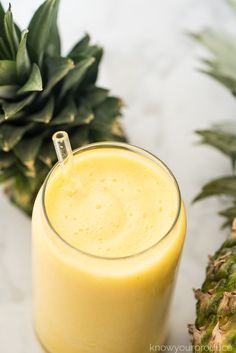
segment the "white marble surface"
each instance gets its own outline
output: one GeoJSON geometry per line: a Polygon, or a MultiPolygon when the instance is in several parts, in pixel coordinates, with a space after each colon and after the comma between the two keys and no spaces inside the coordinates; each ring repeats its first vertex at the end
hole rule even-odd
{"type": "MultiPolygon", "coordinates": [[[[68,49],[77,38],[87,31],[91,34],[95,42],[101,43],[105,47],[106,52],[101,71],[100,83],[112,89],[113,93],[122,96],[127,104],[124,114],[124,123],[131,142],[147,149],[156,154],[168,164],[178,178],[188,213],[188,232],[172,309],[169,344],[189,345],[189,340],[186,325],[194,320],[194,301],[191,289],[200,285],[204,277],[204,271],[208,253],[212,253],[223,240],[226,234],[219,229],[220,221],[216,214],[221,202],[214,200],[192,206],[191,201],[203,183],[211,177],[226,173],[230,167],[225,158],[209,148],[196,146],[197,137],[192,133],[195,129],[208,126],[211,122],[235,118],[235,100],[219,85],[195,70],[198,65],[197,58],[202,51],[184,35],[185,30],[199,29],[207,25],[234,27],[236,21],[225,6],[223,0],[122,0],[118,1],[104,0],[61,0],[60,24],[63,29],[64,49],[68,49]]],[[[0,351],[4,353],[37,353],[41,352],[33,333],[31,323],[31,244],[30,221],[14,207],[0,193],[0,351]]],[[[12,6],[18,21],[22,26],[26,26],[32,12],[41,1],[37,0],[12,0],[12,6]]]]}

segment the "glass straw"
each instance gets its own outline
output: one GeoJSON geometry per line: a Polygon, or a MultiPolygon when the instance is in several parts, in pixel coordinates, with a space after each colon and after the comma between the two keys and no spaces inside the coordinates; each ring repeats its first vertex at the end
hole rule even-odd
{"type": "Polygon", "coordinates": [[[66,165],[70,166],[72,164],[73,156],[72,150],[68,134],[64,131],[58,131],[53,134],[52,138],[54,145],[59,164],[61,167],[63,173],[65,174],[66,170],[66,165]]]}

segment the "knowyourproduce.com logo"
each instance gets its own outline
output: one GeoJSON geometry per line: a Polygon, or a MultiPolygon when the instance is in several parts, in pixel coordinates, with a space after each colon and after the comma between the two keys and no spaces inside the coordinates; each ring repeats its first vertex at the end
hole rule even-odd
{"type": "Polygon", "coordinates": [[[152,352],[162,352],[181,353],[190,352],[203,353],[207,353],[205,352],[211,353],[224,352],[228,352],[228,348],[229,347],[220,345],[217,348],[217,345],[211,348],[209,345],[194,345],[196,346],[190,345],[160,345],[150,344],[149,347],[149,351],[152,352]]]}

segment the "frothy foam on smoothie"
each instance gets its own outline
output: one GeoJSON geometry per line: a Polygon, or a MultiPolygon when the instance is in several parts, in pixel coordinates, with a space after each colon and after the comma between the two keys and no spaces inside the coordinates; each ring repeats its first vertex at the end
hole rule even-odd
{"type": "Polygon", "coordinates": [[[50,179],[46,191],[46,209],[50,222],[58,234],[68,243],[78,249],[90,254],[107,257],[119,257],[128,256],[143,251],[153,245],[168,232],[174,221],[178,211],[179,201],[177,189],[167,170],[162,166],[144,156],[124,149],[105,147],[84,151],[74,156],[73,170],[68,171],[66,177],[63,176],[58,167],[50,179]]]}

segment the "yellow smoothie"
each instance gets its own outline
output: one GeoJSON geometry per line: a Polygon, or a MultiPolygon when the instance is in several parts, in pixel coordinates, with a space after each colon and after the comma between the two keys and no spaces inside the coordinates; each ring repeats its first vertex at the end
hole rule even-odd
{"type": "Polygon", "coordinates": [[[43,346],[51,353],[147,353],[155,345],[163,344],[166,338],[169,306],[186,227],[185,214],[176,182],[166,167],[159,161],[149,154],[123,144],[100,144],[77,151],[74,156],[73,165],[67,167],[64,173],[56,166],[37,198],[33,215],[33,278],[34,318],[36,331],[43,346]]]}

